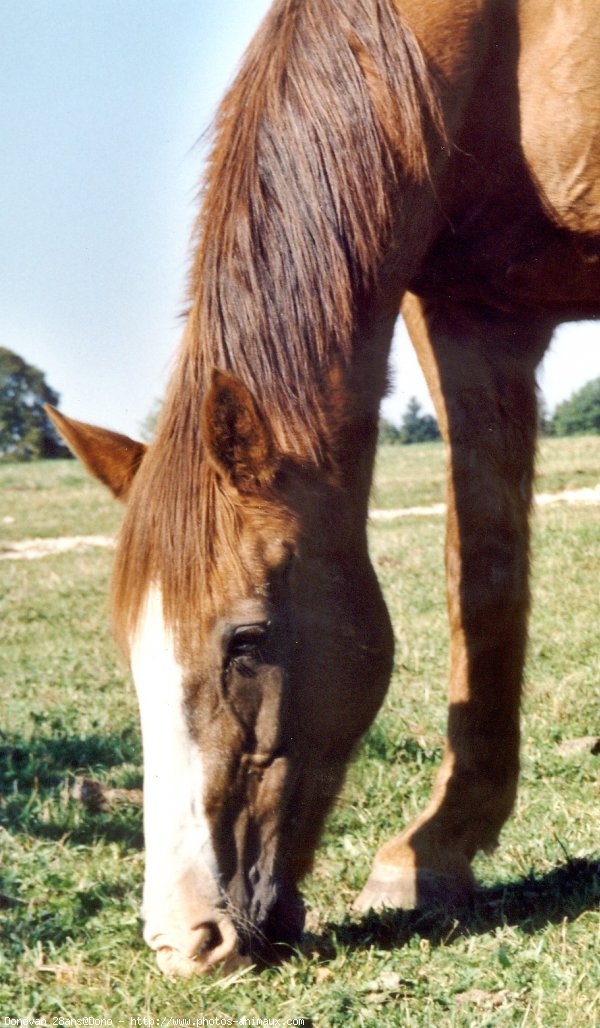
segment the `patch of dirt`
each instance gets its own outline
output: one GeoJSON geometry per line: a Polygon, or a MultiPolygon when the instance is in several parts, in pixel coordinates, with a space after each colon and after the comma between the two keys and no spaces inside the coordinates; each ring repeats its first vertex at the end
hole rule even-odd
{"type": "Polygon", "coordinates": [[[561,491],[556,493],[537,494],[534,501],[537,505],[541,506],[563,502],[570,504],[585,505],[589,504],[594,505],[600,504],[600,483],[595,486],[561,491]]]}
{"type": "Polygon", "coordinates": [[[0,560],[30,560],[70,551],[80,551],[95,547],[111,548],[115,546],[114,537],[99,535],[92,536],[76,536],[53,538],[40,538],[26,539],[9,543],[0,544],[0,560]]]}
{"type": "MultiPolygon", "coordinates": [[[[96,547],[113,548],[115,544],[114,537],[101,535],[71,536],[52,538],[35,538],[0,544],[0,560],[31,560],[69,551],[80,551],[96,547]]],[[[600,505],[600,483],[595,486],[561,491],[556,493],[544,493],[536,495],[535,504],[539,506],[562,503],[581,505],[600,505]]],[[[386,521],[412,516],[428,516],[445,514],[446,506],[443,502],[426,506],[418,506],[393,509],[372,509],[368,516],[375,521],[386,521]]]]}
{"type": "Polygon", "coordinates": [[[438,503],[427,506],[419,506],[391,509],[371,509],[369,512],[369,518],[373,520],[386,521],[411,516],[420,516],[443,515],[446,511],[446,503],[438,503]]]}
{"type": "Polygon", "coordinates": [[[143,793],[141,789],[112,788],[104,786],[95,780],[87,778],[77,778],[71,792],[71,797],[85,805],[91,812],[99,812],[123,804],[138,806],[143,806],[143,793]]]}
{"type": "Polygon", "coordinates": [[[600,755],[600,737],[596,736],[587,736],[563,741],[558,748],[560,755],[564,757],[574,756],[579,754],[588,753],[595,755],[600,755]]]}
{"type": "Polygon", "coordinates": [[[487,1007],[496,1008],[502,1006],[511,998],[511,994],[505,989],[495,992],[474,988],[462,993],[456,994],[454,997],[456,1003],[462,1006],[467,1005],[473,1005],[479,1007],[487,1007]]]}
{"type": "MultiPolygon", "coordinates": [[[[544,506],[562,503],[580,505],[600,505],[600,483],[595,486],[568,490],[563,490],[556,493],[543,493],[535,495],[534,502],[535,506],[544,506]]],[[[439,503],[426,506],[420,506],[391,509],[371,509],[368,516],[373,520],[384,521],[411,516],[422,516],[443,515],[446,511],[446,503],[439,503]]]]}

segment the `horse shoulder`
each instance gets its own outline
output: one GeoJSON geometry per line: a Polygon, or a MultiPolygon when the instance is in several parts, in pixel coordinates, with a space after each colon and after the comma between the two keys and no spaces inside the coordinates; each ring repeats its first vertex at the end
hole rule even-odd
{"type": "Polygon", "coordinates": [[[573,3],[548,3],[544,0],[525,0],[521,6],[519,81],[521,132],[524,155],[552,218],[562,227],[576,232],[593,233],[600,231],[600,22],[596,0],[579,0],[573,3]]]}

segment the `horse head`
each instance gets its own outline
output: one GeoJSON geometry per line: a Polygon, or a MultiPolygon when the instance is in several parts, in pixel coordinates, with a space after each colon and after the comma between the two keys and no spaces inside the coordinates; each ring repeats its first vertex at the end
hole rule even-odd
{"type": "MultiPolygon", "coordinates": [[[[146,940],[158,953],[159,965],[169,972],[188,973],[273,952],[273,945],[298,941],[305,919],[298,884],[310,868],[327,813],[338,792],[352,751],[377,711],[388,683],[393,644],[389,619],[368,557],[363,519],[354,517],[339,485],[340,469],[332,465],[325,471],[282,452],[254,395],[235,377],[215,371],[201,409],[199,452],[188,454],[188,460],[204,462],[206,490],[211,492],[208,529],[197,533],[194,559],[204,572],[196,579],[204,596],[190,596],[185,564],[171,577],[145,552],[162,538],[138,513],[150,511],[150,524],[160,519],[152,489],[158,466],[169,472],[169,453],[160,454],[161,436],[149,446],[51,414],[60,431],[88,468],[126,502],[128,508],[116,560],[116,628],[129,658],[140,705],[144,753],[144,812],[146,871],[143,907],[146,940]],[[123,600],[123,577],[137,582],[137,603],[123,600]]],[[[174,508],[162,518],[177,548],[178,511],[174,508]]],[[[206,512],[196,511],[197,525],[207,521],[206,512]]]]}

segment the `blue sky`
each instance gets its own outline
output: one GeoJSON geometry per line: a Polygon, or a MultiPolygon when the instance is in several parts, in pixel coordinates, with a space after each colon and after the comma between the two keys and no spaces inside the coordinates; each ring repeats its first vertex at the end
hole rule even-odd
{"type": "MultiPolygon", "coordinates": [[[[246,45],[269,4],[265,0],[0,0],[0,204],[0,342],[43,369],[67,414],[136,434],[155,397],[161,395],[181,330],[178,315],[184,303],[189,238],[204,151],[200,139],[246,45]]],[[[551,407],[600,371],[599,327],[589,325],[563,328],[540,378],[551,407]]],[[[410,395],[416,395],[430,410],[425,387],[403,332],[399,331],[393,361],[397,389],[385,405],[385,412],[397,421],[410,395]]]]}

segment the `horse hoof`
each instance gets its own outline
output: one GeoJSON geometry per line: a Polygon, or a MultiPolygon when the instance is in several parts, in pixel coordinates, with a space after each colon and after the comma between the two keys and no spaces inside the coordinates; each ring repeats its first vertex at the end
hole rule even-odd
{"type": "Polygon", "coordinates": [[[415,870],[409,868],[401,869],[384,865],[377,865],[373,870],[363,889],[353,904],[353,910],[362,914],[371,910],[398,909],[410,910],[436,906],[451,907],[463,906],[469,901],[475,888],[475,880],[468,864],[461,877],[427,868],[415,870]]]}

